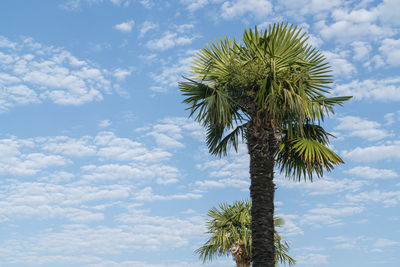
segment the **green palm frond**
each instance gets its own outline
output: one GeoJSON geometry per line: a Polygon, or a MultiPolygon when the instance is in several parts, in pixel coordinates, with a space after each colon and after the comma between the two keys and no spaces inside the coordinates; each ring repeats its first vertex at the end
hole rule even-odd
{"type": "Polygon", "coordinates": [[[225,127],[222,127],[218,125],[209,125],[207,129],[206,138],[206,142],[208,147],[211,154],[220,156],[222,155],[226,155],[228,150],[231,146],[237,151],[240,141],[243,141],[244,135],[245,137],[246,124],[238,126],[234,129],[224,136],[225,127]]]}
{"type": "Polygon", "coordinates": [[[294,259],[287,254],[289,250],[289,246],[288,242],[283,240],[281,236],[276,232],[274,233],[275,253],[275,266],[277,266],[281,263],[283,264],[287,264],[290,266],[294,266],[296,262],[294,259]]]}
{"type": "Polygon", "coordinates": [[[308,123],[302,126],[303,134],[298,133],[293,135],[294,137],[284,134],[279,141],[276,157],[276,161],[280,167],[280,171],[285,173],[287,177],[293,176],[299,180],[303,177],[312,180],[314,173],[319,177],[323,176],[324,169],[328,171],[332,170],[334,166],[344,162],[335,152],[334,152],[328,147],[329,143],[329,137],[334,137],[325,131],[321,126],[308,123]]]}
{"type": "MultiPolygon", "coordinates": [[[[196,250],[195,252],[203,262],[209,262],[220,256],[229,256],[232,252],[232,248],[240,241],[244,249],[243,253],[250,261],[251,257],[251,232],[250,228],[251,224],[251,203],[247,200],[243,201],[237,201],[232,205],[225,203],[221,203],[218,208],[214,207],[209,210],[208,213],[207,227],[208,231],[206,233],[211,235],[204,245],[196,250]]],[[[280,263],[284,264],[288,263],[291,267],[296,261],[288,255],[289,248],[289,244],[283,240],[282,236],[275,232],[274,236],[276,253],[276,264],[280,263]]],[[[282,227],[284,223],[283,219],[278,217],[274,217],[274,223],[275,227],[282,227]]]]}
{"type": "Polygon", "coordinates": [[[240,112],[240,107],[233,102],[227,92],[219,88],[214,88],[191,79],[186,78],[186,81],[179,83],[183,95],[187,98],[183,101],[191,106],[187,109],[191,110],[190,116],[193,116],[197,112],[196,120],[203,123],[204,126],[217,124],[226,127],[230,127],[234,121],[240,121],[244,118],[240,112]]]}
{"type": "Polygon", "coordinates": [[[261,116],[271,123],[276,131],[287,137],[279,140],[279,148],[276,159],[284,173],[298,177],[315,174],[322,176],[324,170],[330,171],[336,165],[343,162],[325,143],[321,143],[312,136],[308,136],[303,127],[308,124],[318,125],[328,116],[334,113],[334,107],[350,99],[350,96],[329,97],[333,80],[331,68],[326,59],[320,52],[307,43],[306,33],[291,24],[280,23],[269,26],[266,30],[251,29],[244,31],[242,43],[226,38],[211,42],[195,55],[191,71],[191,76],[178,84],[185,98],[183,102],[189,105],[190,115],[207,129],[207,143],[210,153],[219,156],[225,155],[230,147],[237,149],[240,139],[244,139],[248,120],[261,116]]]}
{"type": "Polygon", "coordinates": [[[225,203],[221,203],[218,208],[214,207],[210,209],[207,215],[210,218],[207,222],[207,233],[212,235],[211,236],[204,245],[195,251],[196,254],[199,254],[199,258],[204,261],[202,262],[211,261],[218,256],[228,256],[231,252],[230,250],[237,240],[243,240],[245,245],[245,250],[248,256],[250,255],[251,247],[251,235],[250,226],[251,222],[250,207],[249,201],[243,201],[235,202],[232,206],[225,203]]]}

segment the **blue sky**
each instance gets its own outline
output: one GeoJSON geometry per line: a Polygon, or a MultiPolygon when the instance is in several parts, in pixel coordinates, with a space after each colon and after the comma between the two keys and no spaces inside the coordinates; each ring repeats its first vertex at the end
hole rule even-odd
{"type": "MultiPolygon", "coordinates": [[[[193,55],[208,42],[226,36],[241,38],[244,28],[263,27],[275,22],[287,21],[303,28],[310,36],[309,42],[320,50],[332,65],[335,78],[333,95],[354,95],[353,99],[338,109],[336,114],[325,122],[324,126],[338,137],[331,142],[334,149],[347,162],[316,182],[295,182],[276,174],[276,213],[287,221],[280,231],[292,245],[290,253],[298,262],[297,266],[353,267],[400,266],[400,176],[400,107],[400,21],[398,0],[373,1],[315,0],[186,0],[166,1],[144,0],[85,0],[0,1],[0,250],[1,266],[135,266],[139,267],[184,266],[203,266],[192,252],[206,240],[205,223],[207,210],[218,204],[247,198],[249,194],[248,155],[244,144],[224,158],[209,157],[204,140],[204,130],[187,116],[177,84],[190,65],[193,55]]],[[[206,266],[233,266],[233,260],[228,256],[206,266]]]]}

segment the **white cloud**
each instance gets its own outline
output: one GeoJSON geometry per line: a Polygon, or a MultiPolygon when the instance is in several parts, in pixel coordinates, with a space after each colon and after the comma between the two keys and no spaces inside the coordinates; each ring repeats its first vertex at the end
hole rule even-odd
{"type": "MultiPolygon", "coordinates": [[[[362,207],[358,207],[346,206],[348,207],[329,208],[325,207],[315,208],[308,210],[308,213],[315,214],[321,214],[333,216],[344,216],[356,214],[360,213],[365,209],[362,207]]],[[[303,217],[307,217],[306,215],[303,217]]]]}
{"type": "Polygon", "coordinates": [[[384,57],[386,62],[390,65],[395,66],[400,66],[400,39],[393,39],[389,38],[383,40],[381,46],[379,47],[379,51],[381,52],[384,57]]]}
{"type": "Polygon", "coordinates": [[[312,182],[302,182],[292,181],[280,175],[275,178],[275,182],[278,186],[282,186],[282,187],[302,190],[306,190],[310,195],[322,195],[335,194],[340,192],[349,191],[354,192],[359,191],[361,187],[365,184],[365,181],[361,181],[352,179],[334,179],[326,177],[316,180],[312,182]]]}
{"type": "Polygon", "coordinates": [[[395,121],[395,113],[388,113],[384,115],[385,125],[389,125],[388,126],[392,125],[395,121]]]}
{"type": "Polygon", "coordinates": [[[19,140],[15,138],[9,139],[0,139],[0,148],[3,152],[0,152],[0,173],[4,174],[19,175],[34,175],[42,170],[53,167],[58,166],[63,166],[71,162],[65,158],[58,155],[52,155],[41,153],[38,151],[23,152],[28,149],[35,145],[32,141],[28,140],[19,140]]]}
{"type": "Polygon", "coordinates": [[[139,1],[141,5],[145,8],[149,9],[153,7],[154,6],[154,2],[151,0],[141,0],[139,1]]]}
{"type": "Polygon", "coordinates": [[[140,27],[140,31],[139,38],[142,38],[148,31],[158,28],[158,24],[154,23],[150,21],[145,21],[145,23],[144,21],[140,27]]]}
{"type": "Polygon", "coordinates": [[[225,179],[213,180],[206,180],[196,181],[195,184],[201,191],[216,188],[229,188],[227,187],[239,188],[243,190],[248,190],[251,181],[242,179],[234,178],[223,178],[225,179]]]}
{"type": "Polygon", "coordinates": [[[343,236],[335,236],[333,237],[327,237],[326,239],[334,242],[337,243],[334,247],[339,249],[352,250],[352,251],[357,250],[364,250],[366,246],[366,244],[364,244],[372,239],[364,236],[349,237],[343,236]]]}
{"type": "Polygon", "coordinates": [[[338,84],[334,90],[335,95],[349,95],[353,96],[353,99],[358,101],[366,99],[370,99],[378,101],[385,101],[389,102],[396,101],[400,101],[400,77],[388,77],[388,78],[380,80],[367,79],[362,81],[356,80],[346,84],[338,84]]]}
{"type": "Polygon", "coordinates": [[[301,8],[301,13],[304,14],[312,14],[318,16],[328,11],[337,10],[337,8],[343,4],[343,0],[333,0],[328,2],[323,0],[310,0],[306,1],[298,1],[301,6],[298,7],[301,8]]]}
{"type": "Polygon", "coordinates": [[[175,139],[165,134],[157,132],[150,132],[152,133],[148,133],[148,135],[153,136],[157,144],[161,147],[172,148],[178,149],[179,148],[183,148],[184,146],[185,145],[175,139]]]}
{"type": "Polygon", "coordinates": [[[389,207],[396,206],[400,201],[400,191],[388,191],[382,192],[379,190],[373,190],[375,191],[367,192],[362,192],[358,194],[347,194],[345,198],[347,199],[345,200],[355,203],[361,203],[374,202],[378,203],[383,204],[384,207],[389,207]]]}
{"type": "Polygon", "coordinates": [[[330,51],[322,51],[323,55],[326,56],[327,60],[332,67],[334,76],[343,76],[347,77],[351,76],[358,71],[356,69],[354,66],[351,62],[346,59],[347,55],[347,52],[345,51],[339,53],[335,53],[330,51]]]}
{"type": "Polygon", "coordinates": [[[60,7],[68,11],[70,11],[77,10],[81,8],[81,0],[69,0],[64,3],[60,5],[60,7]]]}
{"type": "Polygon", "coordinates": [[[112,163],[98,166],[94,165],[87,165],[80,167],[84,173],[82,176],[86,181],[93,182],[125,181],[130,180],[135,180],[137,184],[140,180],[142,183],[149,182],[157,177],[157,184],[167,184],[174,183],[178,182],[178,178],[180,173],[178,169],[174,167],[160,164],[149,165],[143,164],[121,165],[123,164],[110,164],[112,163]]]}
{"type": "Polygon", "coordinates": [[[104,217],[103,213],[90,207],[85,207],[83,204],[95,203],[99,201],[107,201],[111,204],[113,200],[119,200],[129,197],[129,187],[120,185],[113,185],[100,187],[76,184],[64,185],[58,185],[49,183],[29,182],[17,182],[0,188],[3,197],[0,203],[0,208],[1,216],[11,220],[22,218],[53,219],[59,217],[63,217],[68,220],[75,222],[101,221],[104,217]]]}
{"type": "Polygon", "coordinates": [[[5,37],[4,36],[0,36],[0,48],[8,48],[15,49],[17,45],[17,43],[11,41],[5,37]]]}
{"type": "Polygon", "coordinates": [[[101,226],[91,227],[81,224],[73,224],[62,227],[60,231],[50,231],[37,235],[26,243],[32,252],[46,252],[46,254],[58,254],[62,252],[65,255],[94,255],[101,257],[104,255],[117,255],[134,250],[147,251],[162,251],[168,249],[181,247],[187,245],[189,240],[203,233],[203,226],[198,225],[198,219],[194,218],[182,219],[171,217],[152,216],[136,213],[132,215],[119,216],[118,221],[123,225],[114,227],[101,226]],[[32,248],[37,245],[36,249],[32,248]]]}
{"type": "Polygon", "coordinates": [[[189,57],[179,58],[177,64],[169,64],[162,67],[162,70],[160,74],[151,73],[152,80],[157,84],[149,89],[158,92],[165,92],[171,87],[178,87],[178,81],[180,81],[182,76],[188,73],[191,63],[192,65],[193,57],[191,56],[189,57]]]}
{"type": "Polygon", "coordinates": [[[58,104],[65,105],[79,105],[93,101],[98,101],[103,99],[103,93],[110,93],[111,85],[110,74],[107,70],[101,69],[88,61],[83,61],[76,58],[69,52],[61,48],[48,47],[34,41],[30,38],[26,38],[15,46],[16,49],[0,51],[0,64],[2,71],[0,74],[0,87],[3,93],[0,95],[1,111],[7,111],[12,107],[18,105],[25,105],[31,103],[38,103],[48,99],[58,104]]]}
{"type": "Polygon", "coordinates": [[[372,121],[353,116],[346,116],[338,119],[341,123],[334,129],[338,130],[348,131],[349,136],[356,136],[370,141],[374,141],[382,139],[390,135],[385,130],[379,129],[381,125],[379,123],[372,121]]]}
{"type": "Polygon", "coordinates": [[[332,17],[337,21],[344,20],[359,23],[367,23],[374,22],[377,18],[377,16],[376,12],[367,10],[365,9],[351,10],[349,13],[347,10],[341,9],[337,9],[332,11],[332,17]]]}
{"type": "Polygon", "coordinates": [[[202,195],[198,193],[185,193],[181,194],[165,195],[157,195],[152,193],[152,189],[151,187],[147,187],[142,190],[134,194],[134,197],[136,200],[143,201],[166,200],[179,200],[194,199],[198,199],[202,197],[202,195]]]}
{"type": "Polygon", "coordinates": [[[117,6],[122,6],[126,7],[129,6],[129,5],[131,1],[132,0],[110,0],[111,3],[117,6]]]}
{"type": "Polygon", "coordinates": [[[296,256],[296,262],[299,264],[304,264],[308,266],[311,265],[316,265],[327,264],[328,262],[328,257],[327,255],[312,253],[309,254],[296,256]]]}
{"type": "Polygon", "coordinates": [[[99,122],[98,126],[101,128],[106,128],[112,125],[111,121],[109,120],[103,120],[99,122]]]}
{"type": "MultiPolygon", "coordinates": [[[[227,179],[241,180],[240,184],[244,185],[244,183],[249,181],[250,174],[249,173],[249,156],[247,151],[247,147],[244,143],[238,146],[238,154],[232,149],[229,154],[228,157],[224,157],[220,159],[213,158],[197,165],[196,168],[203,171],[208,171],[208,176],[213,177],[227,179]]],[[[198,185],[202,185],[200,182],[198,185]]]]}
{"type": "Polygon", "coordinates": [[[192,12],[193,12],[198,9],[202,8],[208,4],[210,2],[207,0],[181,0],[179,1],[185,5],[186,5],[187,9],[192,12]]]}
{"type": "MultiPolygon", "coordinates": [[[[62,8],[68,11],[80,11],[82,10],[82,6],[86,5],[91,6],[97,4],[104,3],[104,1],[102,0],[68,0],[59,6],[62,8]]],[[[116,6],[120,6],[125,7],[129,6],[132,0],[109,0],[110,3],[116,6]]]]}
{"type": "Polygon", "coordinates": [[[400,19],[397,12],[400,8],[400,4],[399,1],[395,0],[383,0],[378,6],[376,9],[378,13],[379,19],[383,22],[388,24],[392,26],[399,26],[400,24],[400,19]]]}
{"type": "Polygon", "coordinates": [[[370,44],[366,42],[362,42],[356,41],[351,44],[354,52],[353,59],[357,61],[368,61],[369,59],[369,54],[372,48],[370,44]]]}
{"type": "Polygon", "coordinates": [[[343,224],[341,219],[337,218],[339,217],[348,216],[360,213],[364,211],[364,207],[350,206],[341,207],[333,208],[323,207],[315,208],[308,210],[306,214],[301,217],[300,223],[304,225],[318,227],[318,228],[322,226],[322,224],[331,226],[335,225],[339,225],[343,224]]]}
{"type": "Polygon", "coordinates": [[[346,171],[347,173],[355,175],[360,177],[374,179],[382,179],[393,178],[398,177],[398,175],[395,171],[388,169],[380,169],[372,168],[368,166],[357,166],[346,171]]]}
{"type": "Polygon", "coordinates": [[[37,138],[35,141],[39,144],[41,144],[41,148],[46,151],[56,154],[60,154],[68,156],[79,157],[83,157],[95,155],[97,148],[92,144],[89,136],[82,137],[78,140],[64,136],[58,136],[51,138],[37,138]]]}
{"type": "Polygon", "coordinates": [[[345,157],[355,162],[370,162],[382,160],[400,160],[400,144],[394,143],[395,144],[385,145],[372,146],[361,148],[363,147],[357,147],[351,150],[344,150],[342,154],[345,157]]]}
{"type": "Polygon", "coordinates": [[[296,221],[300,218],[299,217],[298,215],[288,214],[279,213],[275,215],[285,220],[284,221],[284,223],[283,227],[279,229],[279,232],[282,232],[285,237],[288,236],[303,235],[304,233],[304,231],[300,228],[300,224],[296,221]]]}
{"type": "Polygon", "coordinates": [[[175,32],[168,31],[166,32],[165,32],[161,38],[152,40],[149,40],[146,45],[149,49],[156,50],[166,50],[172,48],[176,46],[181,46],[191,44],[195,37],[192,36],[190,37],[186,35],[182,36],[175,32]]]}
{"type": "Polygon", "coordinates": [[[101,158],[110,160],[127,161],[152,162],[162,161],[168,159],[172,156],[171,153],[162,150],[158,148],[151,149],[151,150],[143,146],[141,143],[133,141],[127,138],[122,138],[116,137],[113,132],[103,132],[94,137],[94,143],[99,147],[97,155],[101,158]]]}
{"type": "Polygon", "coordinates": [[[115,77],[119,80],[121,81],[123,80],[130,75],[131,75],[132,71],[132,69],[126,69],[118,68],[114,71],[113,76],[115,77]]]}
{"type": "Polygon", "coordinates": [[[124,33],[128,33],[131,32],[135,24],[136,23],[132,20],[128,20],[128,21],[118,24],[114,26],[115,29],[124,33]]]}
{"type": "Polygon", "coordinates": [[[383,238],[379,238],[374,244],[373,246],[376,248],[384,248],[393,246],[397,246],[400,245],[400,242],[391,240],[389,239],[383,238]]]}
{"type": "Polygon", "coordinates": [[[355,41],[372,40],[378,40],[383,37],[392,36],[394,33],[391,28],[378,26],[377,24],[368,21],[368,15],[363,15],[358,18],[356,13],[344,13],[343,17],[346,17],[346,19],[340,19],[336,21],[329,25],[327,25],[325,20],[322,20],[315,24],[315,26],[319,33],[324,39],[329,40],[333,40],[336,42],[347,43],[351,43],[355,41]],[[362,21],[363,18],[366,21],[362,21]],[[357,20],[361,19],[361,21],[357,20]]]}
{"type": "Polygon", "coordinates": [[[313,19],[323,19],[327,18],[331,11],[337,9],[342,8],[343,2],[342,0],[334,0],[330,1],[318,0],[287,0],[283,1],[279,1],[274,4],[274,9],[275,13],[284,14],[288,17],[292,17],[297,21],[304,21],[306,20],[305,16],[312,16],[313,19]]]}
{"type": "Polygon", "coordinates": [[[258,18],[264,18],[268,16],[272,11],[272,4],[267,0],[233,0],[231,1],[227,1],[222,4],[221,9],[221,17],[225,19],[231,19],[248,14],[252,14],[258,18]]]}

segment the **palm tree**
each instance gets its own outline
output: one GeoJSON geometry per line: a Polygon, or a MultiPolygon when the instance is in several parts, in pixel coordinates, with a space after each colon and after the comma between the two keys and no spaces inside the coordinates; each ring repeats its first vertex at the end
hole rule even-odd
{"type": "Polygon", "coordinates": [[[184,102],[189,104],[190,116],[194,116],[207,130],[206,140],[210,153],[221,156],[226,154],[229,147],[233,146],[236,150],[241,139],[246,140],[250,159],[250,194],[252,202],[252,258],[254,267],[274,267],[274,196],[275,186],[273,182],[275,165],[288,176],[299,180],[303,177],[312,180],[313,176],[321,177],[324,170],[331,171],[335,165],[343,163],[342,159],[328,147],[330,135],[320,125],[326,115],[333,114],[335,104],[341,104],[352,97],[327,97],[330,90],[329,85],[333,82],[330,67],[321,53],[306,43],[307,37],[296,27],[284,23],[276,24],[263,31],[244,30],[243,44],[226,37],[221,41],[211,42],[197,53],[193,63],[191,77],[185,79],[179,86],[185,98],[184,102]]]}
{"type": "MultiPolygon", "coordinates": [[[[251,232],[250,228],[251,222],[251,205],[249,201],[237,201],[232,206],[225,203],[219,204],[219,209],[214,207],[208,211],[209,220],[207,222],[208,233],[212,235],[204,245],[195,251],[204,262],[213,260],[214,257],[225,255],[227,256],[231,254],[236,263],[236,267],[250,267],[251,259],[251,232]]],[[[275,256],[275,264],[282,263],[287,263],[291,266],[295,264],[295,260],[288,255],[289,246],[276,231],[274,235],[276,253],[275,256]]],[[[276,227],[281,227],[284,221],[280,218],[274,217],[274,223],[276,227]]]]}

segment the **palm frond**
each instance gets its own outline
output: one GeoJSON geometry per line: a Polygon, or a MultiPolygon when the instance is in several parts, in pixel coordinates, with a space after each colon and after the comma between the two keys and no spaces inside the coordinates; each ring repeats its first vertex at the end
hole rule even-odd
{"type": "Polygon", "coordinates": [[[276,232],[274,234],[275,254],[275,266],[277,266],[281,263],[282,264],[287,264],[290,266],[294,266],[296,262],[292,257],[287,254],[289,250],[289,244],[288,242],[283,240],[281,236],[276,232]]]}
{"type": "Polygon", "coordinates": [[[224,136],[224,132],[227,128],[215,124],[213,125],[208,125],[206,136],[206,142],[208,147],[211,154],[221,156],[226,155],[228,150],[231,146],[237,151],[239,143],[242,139],[242,142],[245,135],[246,124],[238,126],[229,133],[224,136]]]}
{"type": "MultiPolygon", "coordinates": [[[[204,245],[197,249],[195,252],[203,262],[208,262],[220,256],[228,256],[232,253],[233,255],[234,246],[240,244],[242,249],[243,256],[251,259],[251,211],[251,205],[250,201],[247,200],[243,201],[237,201],[230,205],[226,203],[219,204],[218,208],[216,207],[211,208],[208,212],[207,229],[208,229],[207,233],[211,235],[204,245]]],[[[296,261],[288,255],[289,248],[289,244],[283,240],[282,236],[275,232],[274,235],[274,241],[276,252],[276,264],[280,263],[284,264],[288,263],[291,267],[296,261]]],[[[274,223],[275,227],[282,227],[284,223],[283,219],[279,217],[274,217],[274,223]]]]}
{"type": "Polygon", "coordinates": [[[318,177],[322,177],[324,170],[331,171],[334,166],[344,162],[339,156],[328,147],[329,142],[329,138],[334,136],[325,131],[321,126],[307,123],[303,127],[303,133],[292,134],[291,136],[284,134],[279,141],[278,148],[276,155],[276,162],[280,167],[280,171],[284,173],[288,177],[292,176],[299,180],[303,177],[305,180],[307,176],[312,181],[314,173],[318,177]]]}

